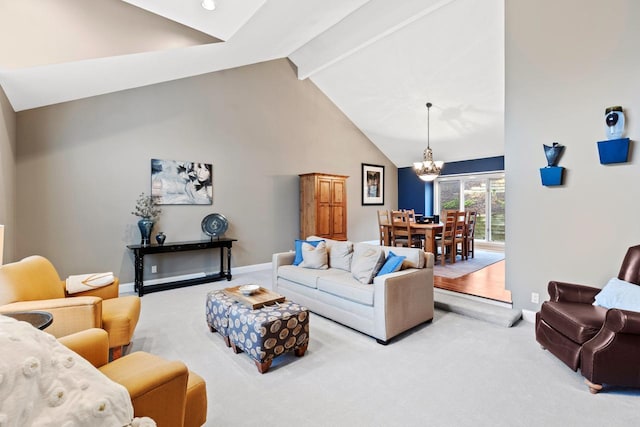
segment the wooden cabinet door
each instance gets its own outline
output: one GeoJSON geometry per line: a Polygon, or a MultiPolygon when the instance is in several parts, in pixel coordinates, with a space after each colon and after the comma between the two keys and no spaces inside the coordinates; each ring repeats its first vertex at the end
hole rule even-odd
{"type": "Polygon", "coordinates": [[[346,223],[346,183],[344,179],[334,179],[332,187],[332,210],[331,208],[332,216],[332,238],[339,240],[346,240],[347,236],[346,223]]]}
{"type": "Polygon", "coordinates": [[[300,238],[304,239],[312,235],[331,239],[342,240],[347,240],[347,231],[346,176],[326,174],[311,173],[300,175],[300,238]]]}
{"type": "Polygon", "coordinates": [[[317,191],[316,200],[317,204],[316,235],[322,237],[331,238],[333,227],[332,225],[333,221],[332,216],[333,184],[331,179],[322,177],[317,180],[317,191]]]}

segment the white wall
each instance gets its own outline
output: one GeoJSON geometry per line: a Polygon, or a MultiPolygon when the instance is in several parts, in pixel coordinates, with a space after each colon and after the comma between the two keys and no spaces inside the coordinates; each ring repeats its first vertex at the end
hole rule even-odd
{"type": "MultiPolygon", "coordinates": [[[[4,251],[0,250],[5,260],[11,260],[14,252],[15,220],[15,179],[16,169],[15,165],[16,137],[16,115],[10,105],[5,95],[4,91],[0,87],[0,224],[5,225],[4,247],[4,251]]],[[[0,266],[2,263],[2,259],[0,259],[0,266]]]]}
{"type": "Polygon", "coordinates": [[[506,140],[505,157],[507,180],[507,201],[506,282],[517,308],[537,310],[540,305],[530,303],[531,292],[539,292],[541,301],[549,297],[546,288],[549,280],[560,280],[602,287],[608,279],[616,275],[627,247],[640,243],[640,223],[636,218],[640,209],[640,154],[633,148],[629,163],[607,166],[599,164],[596,141],[605,139],[604,109],[612,105],[623,105],[627,120],[627,136],[633,140],[640,137],[640,56],[637,49],[640,36],[640,2],[632,0],[562,0],[507,0],[506,5],[506,140]],[[566,167],[564,185],[559,187],[542,187],[538,168],[547,165],[542,146],[555,141],[565,145],[565,152],[558,165],[566,167]]]}
{"type": "MultiPolygon", "coordinates": [[[[270,262],[272,252],[292,249],[299,232],[299,200],[298,173],[321,172],[348,175],[348,237],[353,240],[376,240],[377,236],[376,206],[363,207],[360,202],[361,162],[386,165],[386,199],[388,209],[397,201],[397,174],[395,166],[310,82],[298,80],[288,60],[277,60],[264,63],[18,113],[17,209],[19,234],[17,258],[37,253],[49,257],[63,275],[95,271],[115,271],[124,282],[133,279],[133,256],[124,246],[141,241],[135,216],[131,215],[138,193],[150,191],[150,158],[213,162],[213,206],[164,206],[161,218],[153,232],[165,231],[168,242],[206,238],[201,229],[201,220],[209,213],[220,212],[231,221],[227,236],[239,239],[233,250],[233,266],[270,262]]],[[[218,264],[216,251],[185,253],[160,258],[158,277],[201,271],[215,271],[218,264]]]]}

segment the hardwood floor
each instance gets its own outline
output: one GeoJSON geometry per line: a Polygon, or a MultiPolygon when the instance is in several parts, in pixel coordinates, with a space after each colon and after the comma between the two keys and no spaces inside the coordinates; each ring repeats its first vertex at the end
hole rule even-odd
{"type": "Polygon", "coordinates": [[[434,287],[491,299],[503,302],[511,303],[511,292],[505,289],[505,261],[503,260],[477,271],[454,279],[436,276],[434,279],[434,287]]]}

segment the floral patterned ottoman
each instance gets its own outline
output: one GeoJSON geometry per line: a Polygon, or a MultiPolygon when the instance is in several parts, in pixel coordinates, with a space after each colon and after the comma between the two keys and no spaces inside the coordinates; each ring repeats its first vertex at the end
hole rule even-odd
{"type": "Polygon", "coordinates": [[[309,316],[308,309],[291,301],[287,300],[281,303],[267,306],[253,310],[240,304],[230,306],[228,332],[233,350],[237,353],[244,351],[253,359],[260,373],[267,372],[274,358],[290,351],[294,351],[296,356],[302,357],[307,349],[309,338],[309,316]]]}
{"type": "Polygon", "coordinates": [[[229,317],[230,307],[240,304],[221,290],[216,291],[212,291],[207,294],[206,309],[206,320],[212,333],[218,332],[224,338],[225,344],[229,347],[231,346],[228,333],[229,317]]]}

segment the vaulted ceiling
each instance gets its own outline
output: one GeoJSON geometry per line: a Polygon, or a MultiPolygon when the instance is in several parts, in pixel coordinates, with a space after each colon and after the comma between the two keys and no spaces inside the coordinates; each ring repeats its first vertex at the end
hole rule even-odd
{"type": "Polygon", "coordinates": [[[299,79],[311,79],[362,132],[400,168],[420,159],[427,140],[426,101],[432,102],[430,139],[436,160],[453,161],[503,155],[504,147],[504,0],[405,0],[396,2],[377,0],[215,0],[216,9],[210,12],[201,7],[201,0],[0,0],[0,83],[15,111],[20,111],[286,57],[297,66],[299,79]]]}

